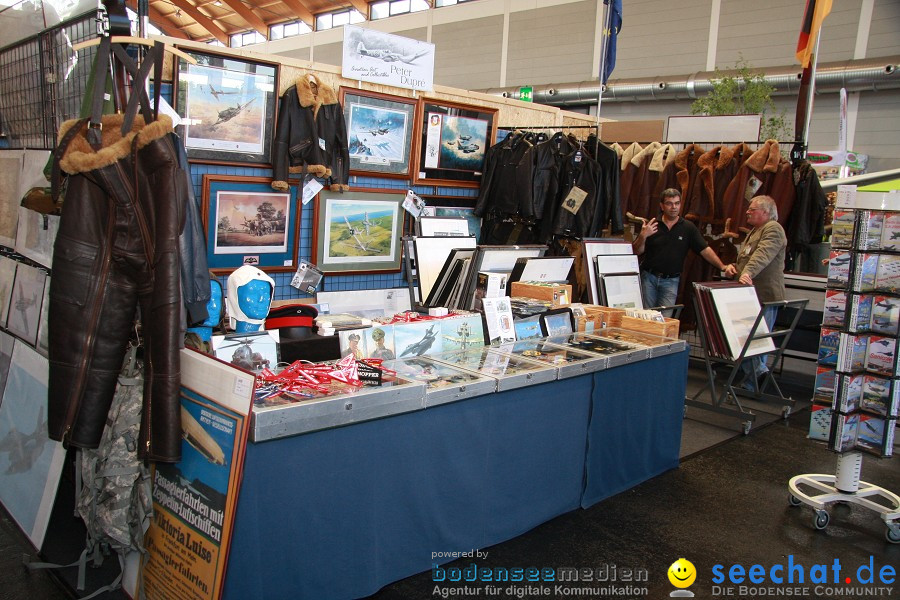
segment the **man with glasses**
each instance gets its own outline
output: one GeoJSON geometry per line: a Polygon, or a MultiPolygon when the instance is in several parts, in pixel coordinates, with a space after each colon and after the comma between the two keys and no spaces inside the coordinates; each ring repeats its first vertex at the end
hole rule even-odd
{"type": "MultiPolygon", "coordinates": [[[[753,228],[742,245],[736,264],[730,264],[725,269],[725,274],[729,277],[737,277],[740,282],[754,287],[760,303],[785,300],[784,274],[785,255],[787,242],[784,230],[777,220],[778,216],[775,200],[769,196],[759,196],[752,199],[747,211],[747,224],[753,228]]],[[[742,387],[749,390],[757,390],[758,386],[768,371],[764,354],[746,359],[741,366],[746,375],[742,387]]],[[[764,319],[770,331],[774,325],[778,306],[766,308],[764,319]]]]}
{"type": "Polygon", "coordinates": [[[662,192],[660,203],[661,219],[651,218],[642,228],[633,245],[634,253],[643,256],[641,268],[641,279],[645,308],[675,305],[679,287],[680,277],[688,251],[692,250],[721,271],[725,266],[703,237],[694,224],[680,217],[681,205],[681,192],[673,188],[668,188],[662,192]]]}

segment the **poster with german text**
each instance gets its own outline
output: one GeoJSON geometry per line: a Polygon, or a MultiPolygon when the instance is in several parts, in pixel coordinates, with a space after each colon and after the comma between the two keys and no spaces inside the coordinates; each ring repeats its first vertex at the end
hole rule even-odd
{"type": "Polygon", "coordinates": [[[181,397],[182,457],[180,462],[173,464],[158,463],[153,470],[153,493],[154,515],[144,541],[149,557],[142,573],[143,592],[148,600],[175,598],[182,600],[213,600],[221,597],[233,520],[241,480],[253,386],[253,375],[225,363],[193,351],[185,350],[182,354],[182,386],[181,397]]]}

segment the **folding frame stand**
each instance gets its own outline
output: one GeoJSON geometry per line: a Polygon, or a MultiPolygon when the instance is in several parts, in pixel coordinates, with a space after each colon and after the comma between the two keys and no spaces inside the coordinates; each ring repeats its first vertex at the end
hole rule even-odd
{"type": "Polygon", "coordinates": [[[831,520],[826,508],[829,503],[844,502],[856,504],[880,514],[886,525],[885,538],[891,543],[900,544],[900,496],[883,488],[860,480],[862,456],[858,451],[839,454],[835,475],[815,474],[805,474],[792,477],[789,482],[789,502],[791,506],[810,505],[814,510],[814,527],[820,530],[825,529],[831,520]],[[801,485],[823,493],[816,495],[801,491],[801,485]],[[883,499],[888,505],[870,500],[871,497],[883,499]]]}
{"type": "Polygon", "coordinates": [[[740,372],[742,363],[751,357],[746,356],[749,347],[755,340],[773,338],[776,348],[761,356],[773,356],[772,365],[778,365],[808,300],[800,299],[789,301],[778,301],[763,303],[738,357],[733,360],[710,355],[708,333],[703,324],[698,303],[694,303],[696,318],[708,380],[708,387],[702,388],[693,396],[685,399],[685,405],[735,417],[741,421],[743,434],[748,434],[757,415],[744,407],[739,397],[744,396],[759,401],[781,403],[783,419],[789,416],[795,404],[793,398],[785,398],[770,369],[755,392],[733,387],[740,372]],[[758,331],[765,312],[769,307],[792,307],[797,309],[789,327],[768,332],[758,331]],[[716,391],[717,365],[727,369],[728,374],[720,392],[716,391]],[[699,396],[708,390],[710,394],[710,402],[698,401],[699,396]],[[764,392],[771,387],[772,393],[764,392]]]}

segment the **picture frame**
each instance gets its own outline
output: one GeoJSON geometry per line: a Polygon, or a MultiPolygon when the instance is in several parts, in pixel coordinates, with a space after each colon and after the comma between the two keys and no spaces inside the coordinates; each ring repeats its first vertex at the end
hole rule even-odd
{"type": "Polygon", "coordinates": [[[341,86],[339,93],[346,123],[351,175],[367,175],[376,174],[380,177],[409,179],[413,153],[417,100],[366,90],[341,86]]]}
{"type": "Polygon", "coordinates": [[[247,263],[268,272],[295,271],[298,255],[298,236],[301,207],[298,203],[296,185],[284,192],[272,191],[271,178],[205,174],[202,181],[202,220],[207,242],[207,259],[210,270],[217,275],[226,274],[247,263]]]}
{"type": "Polygon", "coordinates": [[[482,271],[495,272],[512,272],[518,258],[543,257],[548,248],[546,245],[530,245],[507,246],[501,245],[478,245],[469,264],[469,268],[465,276],[465,281],[458,307],[465,310],[471,310],[474,304],[474,293],[477,283],[478,273],[482,271]]]}
{"type": "Polygon", "coordinates": [[[496,126],[494,122],[497,109],[462,104],[435,99],[419,98],[417,110],[417,122],[421,125],[417,138],[417,147],[415,168],[412,173],[412,183],[424,185],[441,185],[461,187],[479,187],[482,175],[487,151],[493,143],[496,126]]]}
{"type": "Polygon", "coordinates": [[[177,128],[183,140],[189,159],[221,164],[270,163],[278,90],[278,68],[275,64],[187,49],[183,50],[198,61],[196,65],[177,59],[174,77],[175,110],[185,122],[177,128]]]}
{"type": "Polygon", "coordinates": [[[544,336],[556,336],[572,334],[574,331],[574,320],[572,310],[568,307],[549,310],[540,315],[540,323],[541,331],[544,336]]]}
{"type": "Polygon", "coordinates": [[[321,191],[316,202],[313,220],[312,260],[323,273],[354,274],[399,272],[403,253],[401,239],[404,220],[404,212],[401,206],[406,192],[393,192],[375,189],[356,189],[351,192],[341,192],[321,191]]]}
{"type": "Polygon", "coordinates": [[[451,217],[421,216],[416,220],[417,236],[465,237],[470,236],[467,219],[460,217],[451,217]]]}
{"type": "Polygon", "coordinates": [[[618,255],[629,255],[634,253],[631,243],[623,240],[598,238],[583,238],[582,243],[582,249],[588,285],[588,298],[591,304],[600,304],[600,294],[595,266],[597,256],[618,255]]]}
{"type": "Polygon", "coordinates": [[[604,306],[624,309],[631,308],[644,309],[640,277],[640,273],[615,273],[598,275],[600,287],[601,300],[604,306]]]}

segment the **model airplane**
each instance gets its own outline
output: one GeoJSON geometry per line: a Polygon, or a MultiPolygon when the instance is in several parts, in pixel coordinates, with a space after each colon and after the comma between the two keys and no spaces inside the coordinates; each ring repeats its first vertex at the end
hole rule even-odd
{"type": "Polygon", "coordinates": [[[213,127],[226,122],[236,117],[248,106],[256,99],[253,98],[244,104],[238,103],[235,107],[231,107],[219,112],[218,115],[218,120],[213,125],[213,127]]]}
{"type": "Polygon", "coordinates": [[[428,53],[427,49],[416,53],[412,53],[404,55],[400,53],[385,49],[368,49],[364,46],[363,42],[359,42],[357,49],[358,54],[382,60],[386,62],[402,62],[410,64],[422,56],[428,53]]]}
{"type": "Polygon", "coordinates": [[[210,94],[214,96],[218,101],[221,95],[229,95],[238,94],[241,92],[236,91],[232,92],[228,92],[220,90],[215,89],[211,84],[207,84],[210,91],[210,94]]]}
{"type": "Polygon", "coordinates": [[[420,356],[426,353],[432,346],[439,332],[435,331],[436,324],[432,324],[425,333],[424,337],[420,340],[412,344],[408,345],[400,355],[402,357],[408,355],[420,356]]]}
{"type": "Polygon", "coordinates": [[[224,452],[220,446],[190,413],[183,406],[181,409],[181,417],[182,435],[185,440],[210,462],[214,464],[221,465],[225,465],[225,457],[224,452]]]}

